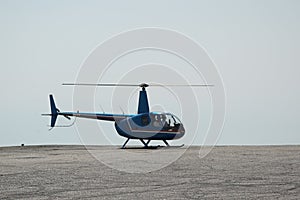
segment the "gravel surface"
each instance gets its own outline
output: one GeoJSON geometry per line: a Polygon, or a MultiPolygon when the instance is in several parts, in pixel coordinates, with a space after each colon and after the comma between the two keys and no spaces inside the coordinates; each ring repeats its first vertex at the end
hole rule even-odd
{"type": "MultiPolygon", "coordinates": [[[[27,146],[23,147],[0,147],[0,199],[132,199],[300,199],[300,146],[223,146],[215,147],[205,158],[199,159],[199,147],[190,148],[177,160],[168,166],[156,171],[145,173],[129,173],[116,170],[105,165],[94,158],[84,146],[27,146]]],[[[144,152],[154,152],[158,149],[134,149],[124,150],[111,146],[93,146],[98,152],[113,151],[121,154],[121,151],[144,152]]],[[[172,153],[177,149],[167,149],[164,151],[172,153]]],[[[137,153],[136,162],[142,160],[137,153]]],[[[135,167],[135,163],[131,161],[131,167],[135,167]]],[[[165,157],[168,154],[160,154],[165,157]]]]}

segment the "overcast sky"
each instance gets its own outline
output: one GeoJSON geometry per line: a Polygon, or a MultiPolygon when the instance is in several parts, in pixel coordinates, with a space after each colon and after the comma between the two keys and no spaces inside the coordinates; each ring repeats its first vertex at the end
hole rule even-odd
{"type": "MultiPolygon", "coordinates": [[[[226,90],[227,102],[226,122],[218,144],[300,144],[299,128],[300,120],[300,94],[299,90],[300,80],[300,61],[299,57],[300,47],[300,0],[252,0],[198,1],[80,1],[70,0],[32,1],[0,0],[0,19],[1,23],[0,40],[1,116],[0,146],[27,144],[81,144],[80,139],[74,128],[64,129],[55,129],[49,132],[47,126],[50,120],[39,115],[49,111],[48,93],[53,93],[61,110],[72,110],[72,88],[62,87],[60,83],[74,81],[81,64],[93,49],[99,44],[114,35],[127,30],[143,27],[158,27],[176,30],[192,38],[204,47],[217,66],[223,79],[226,90]]],[[[112,144],[121,144],[124,139],[118,136],[112,123],[103,123],[106,129],[116,136],[112,144]]]]}

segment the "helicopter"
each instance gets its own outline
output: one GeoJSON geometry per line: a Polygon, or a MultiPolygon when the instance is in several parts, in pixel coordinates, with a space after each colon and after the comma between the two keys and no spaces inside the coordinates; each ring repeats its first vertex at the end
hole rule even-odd
{"type": "MultiPolygon", "coordinates": [[[[127,143],[132,139],[140,140],[144,148],[150,148],[149,143],[153,140],[160,140],[164,142],[167,147],[171,147],[167,141],[182,138],[185,134],[185,129],[183,124],[177,116],[171,113],[165,112],[151,112],[149,108],[149,103],[146,88],[150,86],[163,86],[158,84],[152,84],[150,85],[145,83],[137,84],[122,84],[100,83],[96,84],[86,83],[64,83],[61,85],[70,86],[90,86],[113,87],[140,87],[138,102],[137,114],[113,114],[101,113],[71,112],[62,112],[57,108],[52,94],[49,95],[51,114],[41,114],[44,116],[51,116],[50,126],[50,130],[55,127],[61,127],[56,125],[57,116],[63,116],[69,120],[73,117],[78,118],[84,118],[109,121],[114,122],[115,128],[118,134],[123,137],[127,138],[121,148],[126,148],[127,143]]],[[[183,86],[196,87],[203,87],[214,86],[212,85],[206,85],[202,84],[200,85],[163,85],[166,86],[175,86],[179,87],[183,86]]]]}

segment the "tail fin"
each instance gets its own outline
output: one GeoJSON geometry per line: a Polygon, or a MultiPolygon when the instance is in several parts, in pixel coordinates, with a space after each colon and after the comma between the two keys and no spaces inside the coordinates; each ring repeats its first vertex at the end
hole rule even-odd
{"type": "Polygon", "coordinates": [[[50,126],[53,127],[55,126],[55,124],[58,114],[59,110],[56,108],[55,103],[53,96],[53,95],[50,94],[49,96],[50,100],[51,116],[51,122],[50,126]]]}
{"type": "MultiPolygon", "coordinates": [[[[53,127],[69,127],[73,125],[75,123],[76,117],[75,118],[75,119],[72,124],[67,125],[63,125],[57,126],[55,125],[58,115],[62,115],[63,116],[69,120],[71,120],[71,119],[68,115],[67,113],[60,112],[60,110],[56,107],[54,99],[52,94],[49,95],[50,104],[51,114],[42,114],[42,116],[51,116],[51,118],[50,129],[48,130],[52,130],[53,127]]],[[[70,114],[70,115],[74,116],[71,114],[70,114]]]]}

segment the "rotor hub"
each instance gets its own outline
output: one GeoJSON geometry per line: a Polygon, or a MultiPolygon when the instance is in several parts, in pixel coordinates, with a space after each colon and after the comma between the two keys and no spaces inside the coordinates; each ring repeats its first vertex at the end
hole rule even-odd
{"type": "Polygon", "coordinates": [[[146,87],[150,86],[149,85],[145,83],[141,83],[139,86],[143,88],[143,91],[146,87]]]}

